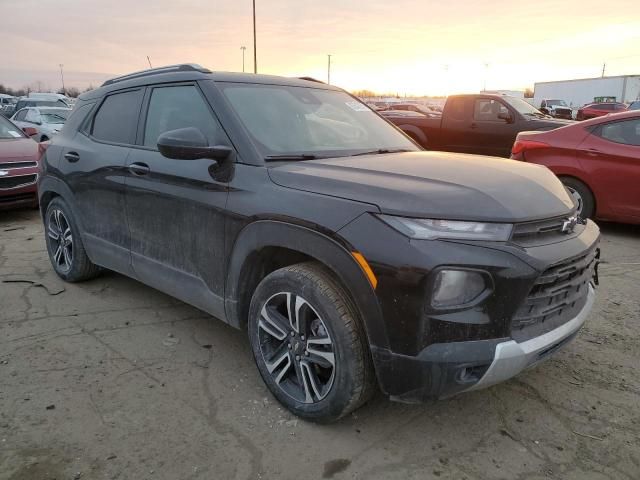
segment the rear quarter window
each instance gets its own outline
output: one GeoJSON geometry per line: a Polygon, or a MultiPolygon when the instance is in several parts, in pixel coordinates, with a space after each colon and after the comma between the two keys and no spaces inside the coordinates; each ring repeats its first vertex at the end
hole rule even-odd
{"type": "Polygon", "coordinates": [[[135,90],[118,93],[109,94],[100,106],[93,119],[91,130],[91,136],[98,140],[110,143],[125,144],[135,144],[136,132],[142,97],[142,89],[135,90]]]}

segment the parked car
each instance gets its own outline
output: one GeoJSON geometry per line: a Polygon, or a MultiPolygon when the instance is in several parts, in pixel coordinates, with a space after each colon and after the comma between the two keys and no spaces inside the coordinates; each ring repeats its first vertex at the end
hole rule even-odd
{"type": "Polygon", "coordinates": [[[540,108],[539,110],[543,113],[548,114],[555,118],[561,118],[570,120],[573,119],[573,112],[571,108],[564,100],[554,99],[543,99],[541,102],[540,108]]]}
{"type": "Polygon", "coordinates": [[[48,107],[33,107],[29,108],[24,108],[14,114],[12,121],[18,126],[23,129],[26,127],[31,127],[33,132],[32,137],[35,141],[41,142],[49,140],[61,130],[69,115],[72,110],[70,108],[48,107]]]}
{"type": "Polygon", "coordinates": [[[577,110],[576,119],[581,121],[606,115],[613,113],[618,113],[627,110],[627,106],[625,104],[616,102],[608,102],[604,103],[594,103],[588,104],[577,110]]]}
{"type": "Polygon", "coordinates": [[[48,99],[41,99],[35,98],[21,97],[18,101],[14,109],[14,113],[24,108],[31,107],[48,107],[69,108],[69,106],[64,100],[60,99],[56,100],[48,99]]]}
{"type": "Polygon", "coordinates": [[[475,95],[460,95],[448,97],[441,115],[435,118],[408,117],[390,113],[384,117],[395,124],[420,145],[430,150],[436,150],[508,157],[517,133],[527,130],[547,130],[566,125],[571,121],[552,118],[544,114],[523,100],[515,97],[491,94],[477,94],[475,95]]]}
{"type": "Polygon", "coordinates": [[[513,147],[512,158],[549,167],[560,179],[575,198],[579,214],[587,218],[633,223],[640,223],[640,136],[640,111],[631,111],[597,118],[553,131],[540,133],[532,132],[524,132],[519,134],[513,147]]]}
{"type": "Polygon", "coordinates": [[[640,101],[634,101],[629,105],[627,109],[630,110],[640,110],[640,101]]]}
{"type": "Polygon", "coordinates": [[[8,118],[9,118],[13,115],[17,101],[16,97],[4,94],[0,94],[0,114],[8,118]]]}
{"type": "Polygon", "coordinates": [[[38,205],[37,190],[37,185],[39,150],[38,144],[32,140],[7,118],[0,116],[0,210],[18,207],[34,207],[38,205]]]}
{"type": "Polygon", "coordinates": [[[594,222],[576,223],[574,201],[550,170],[509,160],[424,151],[359,100],[337,87],[297,79],[247,74],[215,73],[190,64],[139,72],[107,81],[102,87],[81,95],[64,129],[46,148],[39,188],[48,254],[55,272],[71,283],[92,278],[104,268],[123,273],[193,305],[238,328],[246,328],[257,368],[272,394],[297,416],[325,422],[344,416],[370,398],[376,384],[393,399],[411,401],[445,397],[497,383],[542,360],[570,341],[581,327],[593,303],[594,291],[590,283],[598,253],[599,231],[594,222]]]}

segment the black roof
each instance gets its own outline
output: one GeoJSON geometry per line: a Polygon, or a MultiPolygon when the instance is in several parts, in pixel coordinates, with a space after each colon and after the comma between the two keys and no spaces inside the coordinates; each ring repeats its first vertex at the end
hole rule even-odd
{"type": "Polygon", "coordinates": [[[210,80],[222,82],[228,82],[299,86],[337,90],[338,88],[313,80],[257,74],[229,72],[214,72],[196,64],[182,64],[150,69],[124,75],[105,81],[100,88],[82,94],[79,98],[83,100],[88,100],[98,98],[111,91],[153,84],[165,83],[181,81],[210,80]]]}

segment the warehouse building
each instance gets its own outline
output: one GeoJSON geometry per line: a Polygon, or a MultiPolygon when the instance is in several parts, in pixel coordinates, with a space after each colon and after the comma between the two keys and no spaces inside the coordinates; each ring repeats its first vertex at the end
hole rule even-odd
{"type": "Polygon", "coordinates": [[[640,75],[625,75],[623,76],[615,76],[583,79],[543,82],[535,83],[533,105],[539,108],[542,99],[554,99],[563,100],[574,109],[589,103],[601,101],[612,101],[630,103],[640,99],[640,75]]]}

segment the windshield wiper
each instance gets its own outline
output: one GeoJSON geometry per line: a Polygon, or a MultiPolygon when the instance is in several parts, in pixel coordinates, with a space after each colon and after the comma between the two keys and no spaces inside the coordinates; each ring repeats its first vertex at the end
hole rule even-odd
{"type": "Polygon", "coordinates": [[[396,153],[409,152],[414,150],[404,149],[377,149],[375,150],[367,151],[349,155],[352,156],[370,155],[379,154],[385,154],[396,153]]]}
{"type": "Polygon", "coordinates": [[[275,161],[282,160],[286,161],[287,160],[312,160],[320,158],[326,158],[312,154],[284,154],[282,155],[269,155],[264,158],[268,161],[270,160],[275,161]]]}

